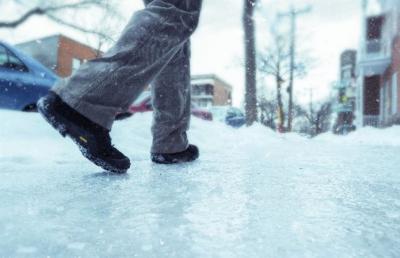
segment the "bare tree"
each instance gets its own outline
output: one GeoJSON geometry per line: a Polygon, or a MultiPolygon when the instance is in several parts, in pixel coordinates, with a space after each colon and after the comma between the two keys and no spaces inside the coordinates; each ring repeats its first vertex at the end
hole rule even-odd
{"type": "Polygon", "coordinates": [[[277,108],[277,104],[276,100],[270,100],[264,97],[259,98],[259,102],[258,106],[260,111],[260,123],[274,130],[278,129],[277,128],[276,124],[277,116],[277,111],[276,113],[277,108]]]}
{"type": "MultiPolygon", "coordinates": [[[[291,57],[289,41],[287,36],[276,31],[275,24],[271,27],[271,40],[270,46],[258,54],[259,71],[267,76],[273,77],[276,85],[276,96],[278,120],[278,130],[282,132],[286,131],[285,127],[286,117],[283,100],[282,91],[283,86],[289,79],[291,68],[291,57]]],[[[305,57],[300,57],[294,67],[294,77],[303,77],[307,72],[309,60],[305,57]]]]}
{"type": "Polygon", "coordinates": [[[294,111],[297,117],[302,117],[306,118],[307,124],[303,125],[303,132],[308,134],[313,137],[326,132],[330,130],[331,124],[332,107],[332,103],[329,99],[328,101],[321,102],[316,104],[310,103],[310,107],[307,110],[298,105],[294,105],[294,111]]]}
{"type": "Polygon", "coordinates": [[[278,130],[283,132],[285,121],[285,117],[283,105],[282,94],[282,85],[285,81],[284,74],[287,74],[288,66],[289,54],[287,50],[287,41],[283,40],[283,37],[275,33],[272,33],[274,41],[272,46],[266,50],[266,52],[258,56],[259,62],[259,70],[267,75],[273,76],[276,84],[276,98],[277,102],[278,124],[278,130]]]}
{"type": "Polygon", "coordinates": [[[93,30],[100,33],[94,35],[94,37],[90,34],[86,34],[88,42],[95,41],[89,45],[95,46],[97,53],[97,57],[101,57],[106,49],[108,47],[116,42],[114,39],[118,38],[119,33],[121,32],[120,29],[123,25],[123,18],[119,16],[115,17],[114,12],[105,11],[99,19],[100,23],[94,24],[93,30]]]}
{"type": "Polygon", "coordinates": [[[257,100],[256,75],[257,71],[256,66],[256,51],[255,28],[254,13],[257,1],[258,0],[244,0],[243,23],[244,29],[245,51],[245,76],[246,80],[245,95],[245,102],[246,120],[248,126],[252,125],[257,119],[257,100]]]}
{"type": "MultiPolygon", "coordinates": [[[[82,11],[88,11],[95,13],[99,11],[108,13],[116,18],[120,18],[120,15],[115,7],[114,0],[81,0],[77,1],[67,0],[63,1],[55,0],[14,0],[15,4],[24,9],[25,11],[18,17],[13,20],[5,21],[0,21],[0,29],[13,29],[27,22],[31,18],[35,16],[44,16],[56,23],[66,26],[84,33],[92,34],[101,38],[112,41],[112,39],[109,34],[102,31],[89,28],[84,26],[79,19],[76,19],[82,11]],[[74,14],[71,13],[72,10],[74,14]]],[[[3,3],[0,1],[0,8],[3,3]]]]}

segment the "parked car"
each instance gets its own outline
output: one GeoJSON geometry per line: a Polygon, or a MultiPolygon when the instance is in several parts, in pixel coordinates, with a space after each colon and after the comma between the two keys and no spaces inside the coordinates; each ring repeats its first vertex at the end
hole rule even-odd
{"type": "Polygon", "coordinates": [[[38,99],[47,94],[50,88],[54,85],[58,78],[52,71],[45,67],[37,61],[8,44],[0,41],[0,108],[27,111],[35,111],[38,99]]]}
{"type": "Polygon", "coordinates": [[[245,116],[243,112],[239,109],[234,107],[226,106],[222,106],[218,107],[213,107],[212,109],[212,113],[215,119],[228,125],[237,128],[243,126],[246,122],[245,116]]]}
{"type": "MultiPolygon", "coordinates": [[[[119,114],[117,116],[117,120],[123,119],[131,116],[136,113],[140,113],[153,111],[151,96],[151,93],[148,91],[144,91],[129,108],[128,112],[119,114]]],[[[191,110],[191,114],[194,116],[204,120],[210,121],[214,120],[213,119],[212,113],[207,110],[200,108],[193,104],[192,105],[191,110]]]]}
{"type": "Polygon", "coordinates": [[[233,108],[228,109],[225,119],[225,123],[230,126],[237,128],[241,127],[241,126],[245,125],[246,121],[245,115],[243,113],[240,109],[232,107],[233,108]]]}

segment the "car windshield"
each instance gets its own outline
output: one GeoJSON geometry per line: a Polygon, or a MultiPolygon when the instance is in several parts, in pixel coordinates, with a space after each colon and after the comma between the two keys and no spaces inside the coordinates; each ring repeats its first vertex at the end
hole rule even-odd
{"type": "Polygon", "coordinates": [[[244,115],[243,114],[241,110],[236,108],[231,108],[228,110],[228,114],[240,116],[244,115]]]}
{"type": "Polygon", "coordinates": [[[1,45],[0,46],[0,66],[4,66],[5,63],[8,62],[8,57],[6,49],[1,45]]]}

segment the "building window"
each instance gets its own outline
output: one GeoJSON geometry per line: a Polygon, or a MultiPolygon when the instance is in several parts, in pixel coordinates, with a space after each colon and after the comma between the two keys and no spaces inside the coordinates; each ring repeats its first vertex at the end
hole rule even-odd
{"type": "Polygon", "coordinates": [[[212,100],[201,99],[196,101],[195,100],[196,105],[198,105],[200,107],[205,108],[209,108],[213,106],[212,100]]]}
{"type": "Polygon", "coordinates": [[[199,96],[204,95],[209,96],[213,96],[214,92],[213,87],[214,89],[213,85],[209,84],[195,84],[194,86],[193,84],[192,94],[195,96],[199,96]]]}
{"type": "Polygon", "coordinates": [[[392,79],[392,114],[397,114],[398,108],[398,73],[394,73],[396,74],[393,74],[392,79]]]}
{"type": "Polygon", "coordinates": [[[367,49],[366,49],[368,54],[379,53],[382,49],[382,43],[381,41],[382,37],[382,33],[384,21],[384,16],[374,16],[376,17],[372,17],[368,18],[367,23],[367,49]]]}
{"type": "Polygon", "coordinates": [[[214,86],[210,84],[207,84],[205,88],[205,94],[211,96],[215,95],[214,94],[214,86]]]}
{"type": "Polygon", "coordinates": [[[368,18],[367,23],[368,24],[367,31],[367,39],[370,40],[376,40],[381,39],[382,34],[382,30],[384,22],[384,16],[380,15],[382,16],[376,16],[368,18]]]}
{"type": "Polygon", "coordinates": [[[82,63],[83,62],[79,59],[73,58],[72,61],[72,72],[73,72],[77,71],[82,63]]]}

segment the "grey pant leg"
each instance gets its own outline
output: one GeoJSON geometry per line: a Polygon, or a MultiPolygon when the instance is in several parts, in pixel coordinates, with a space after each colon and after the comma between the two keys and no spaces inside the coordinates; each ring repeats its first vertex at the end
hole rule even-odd
{"type": "MultiPolygon", "coordinates": [[[[158,76],[152,81],[152,96],[154,112],[152,130],[153,138],[152,153],[174,153],[184,151],[188,146],[188,141],[186,132],[189,128],[191,106],[190,85],[190,42],[188,41],[178,53],[173,58],[158,76]]],[[[155,0],[144,0],[146,5],[155,0]]],[[[182,0],[179,4],[186,4],[182,0]]],[[[186,8],[184,5],[180,8],[186,8]]]]}
{"type": "Polygon", "coordinates": [[[125,111],[146,86],[164,69],[183,48],[196,28],[198,23],[202,0],[154,0],[143,10],[135,13],[116,44],[104,57],[87,62],[69,79],[59,83],[53,90],[70,106],[94,122],[106,128],[111,129],[116,113],[125,111]]]}
{"type": "Polygon", "coordinates": [[[152,153],[176,153],[186,150],[188,146],[188,141],[186,132],[189,128],[190,117],[191,113],[190,60],[190,42],[188,41],[178,53],[174,57],[152,83],[152,92],[154,112],[154,116],[152,129],[153,137],[152,153]]]}

